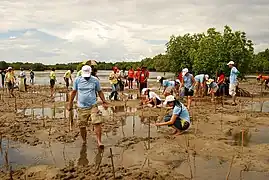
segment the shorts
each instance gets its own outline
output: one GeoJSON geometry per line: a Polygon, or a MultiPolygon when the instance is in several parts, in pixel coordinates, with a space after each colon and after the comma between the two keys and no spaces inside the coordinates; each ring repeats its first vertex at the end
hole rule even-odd
{"type": "Polygon", "coordinates": [[[236,94],[236,90],[237,84],[229,84],[229,93],[231,96],[235,96],[236,94]]]}
{"type": "Polygon", "coordinates": [[[184,96],[193,96],[194,95],[194,91],[192,90],[189,91],[189,89],[185,87],[184,90],[184,96]]]}
{"type": "Polygon", "coordinates": [[[140,83],[140,94],[142,91],[142,89],[147,88],[147,83],[140,83]]]}
{"type": "MultiPolygon", "coordinates": [[[[156,99],[157,103],[156,106],[161,104],[162,103],[161,100],[160,101],[157,97],[156,99]]],[[[152,104],[154,106],[155,105],[153,101],[149,103],[152,104]]]]}
{"type": "Polygon", "coordinates": [[[53,88],[55,84],[55,80],[54,79],[50,79],[50,87],[53,88]]]}
{"type": "MultiPolygon", "coordinates": [[[[174,123],[175,124],[169,125],[167,126],[171,127],[169,126],[173,126],[182,131],[183,131],[187,130],[190,126],[190,123],[187,121],[183,119],[180,119],[178,116],[176,120],[174,123]]],[[[166,122],[170,121],[170,120],[172,116],[173,115],[167,115],[164,117],[164,121],[166,122]]]]}
{"type": "Polygon", "coordinates": [[[14,89],[14,84],[11,82],[7,82],[7,86],[9,90],[14,89]]]}
{"type": "Polygon", "coordinates": [[[82,128],[82,127],[86,127],[88,126],[88,122],[90,118],[91,123],[94,124],[99,124],[103,123],[102,117],[100,111],[98,109],[97,105],[93,105],[92,107],[86,108],[78,108],[79,127],[82,128]]]}
{"type": "Polygon", "coordinates": [[[213,88],[210,90],[214,93],[216,93],[218,91],[219,87],[217,86],[213,88]]]}
{"type": "Polygon", "coordinates": [[[135,79],[133,78],[128,78],[128,81],[133,81],[135,79]]]}
{"type": "Polygon", "coordinates": [[[64,78],[66,85],[66,87],[69,87],[69,78],[64,78]]]}

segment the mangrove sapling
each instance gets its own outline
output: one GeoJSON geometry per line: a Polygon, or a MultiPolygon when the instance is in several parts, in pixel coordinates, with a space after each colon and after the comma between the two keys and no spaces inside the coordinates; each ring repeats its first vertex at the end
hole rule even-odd
{"type": "Polygon", "coordinates": [[[114,179],[116,179],[115,173],[115,169],[114,165],[113,156],[112,148],[110,148],[110,154],[112,169],[114,179]]]}
{"type": "Polygon", "coordinates": [[[189,137],[188,137],[185,135],[184,134],[185,139],[186,149],[187,155],[187,159],[190,170],[191,180],[193,177],[193,173],[192,169],[190,156],[189,145],[189,137]]]}
{"type": "Polygon", "coordinates": [[[231,161],[231,162],[229,166],[229,169],[226,176],[226,180],[229,180],[229,178],[231,171],[233,163],[235,156],[234,154],[231,161]]]}

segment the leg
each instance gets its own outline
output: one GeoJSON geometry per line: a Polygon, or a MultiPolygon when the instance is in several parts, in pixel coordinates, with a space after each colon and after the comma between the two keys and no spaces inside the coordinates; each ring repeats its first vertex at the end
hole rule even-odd
{"type": "Polygon", "coordinates": [[[103,148],[103,145],[101,141],[102,130],[102,126],[100,122],[99,124],[95,124],[94,126],[95,132],[96,133],[97,143],[100,148],[103,148]]]}
{"type": "Polygon", "coordinates": [[[87,142],[87,132],[86,127],[82,127],[80,128],[80,132],[83,142],[83,144],[86,144],[87,142]]]}
{"type": "Polygon", "coordinates": [[[104,146],[101,141],[102,129],[102,118],[97,107],[93,107],[91,110],[91,115],[90,115],[92,123],[94,126],[96,136],[97,140],[97,144],[99,148],[103,149],[104,147],[104,146]]]}
{"type": "Polygon", "coordinates": [[[188,100],[187,104],[187,108],[189,111],[191,106],[192,100],[192,96],[188,96],[188,98],[187,102],[188,100]]]}

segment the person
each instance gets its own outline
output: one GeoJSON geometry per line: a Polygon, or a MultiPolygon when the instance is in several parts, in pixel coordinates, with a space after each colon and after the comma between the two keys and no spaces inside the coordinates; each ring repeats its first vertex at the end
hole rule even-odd
{"type": "Polygon", "coordinates": [[[97,92],[103,103],[103,107],[107,107],[107,103],[105,99],[104,95],[101,89],[99,80],[95,77],[91,75],[92,70],[91,66],[85,64],[82,68],[82,72],[81,76],[77,77],[74,82],[73,87],[73,89],[70,94],[70,99],[68,105],[68,110],[70,111],[73,107],[73,103],[74,99],[77,93],[78,95],[78,102],[77,100],[78,112],[80,132],[83,141],[83,145],[87,143],[87,130],[86,128],[88,124],[88,119],[90,118],[94,127],[97,140],[97,144],[99,148],[103,149],[105,147],[104,146],[101,141],[102,125],[102,119],[97,106],[97,99],[96,92],[97,92]]]}
{"type": "Polygon", "coordinates": [[[218,74],[217,82],[219,89],[219,94],[220,96],[224,96],[225,94],[225,85],[226,87],[225,80],[225,75],[223,71],[220,71],[219,76],[218,74]]]}
{"type": "Polygon", "coordinates": [[[141,94],[142,90],[142,89],[147,88],[147,81],[149,77],[149,72],[148,72],[146,67],[144,66],[143,66],[141,71],[139,75],[139,91],[141,94]]]}
{"type": "Polygon", "coordinates": [[[160,84],[160,88],[163,87],[164,87],[163,91],[162,93],[165,97],[169,95],[173,95],[173,93],[176,93],[174,94],[179,95],[179,91],[180,83],[179,79],[177,79],[174,81],[165,80],[164,77],[158,76],[157,77],[157,82],[161,83],[160,84]]]}
{"type": "Polygon", "coordinates": [[[133,89],[133,82],[135,73],[132,67],[132,65],[128,71],[128,85],[129,89],[133,89]]]}
{"type": "Polygon", "coordinates": [[[192,98],[194,94],[194,90],[193,90],[195,82],[193,75],[191,74],[187,68],[184,68],[182,71],[183,80],[181,84],[180,85],[180,89],[182,92],[182,87],[184,87],[184,96],[187,96],[187,109],[190,110],[190,107],[192,102],[192,98]]]}
{"type": "Polygon", "coordinates": [[[264,76],[261,74],[257,77],[257,81],[262,83],[261,84],[261,86],[264,82],[265,84],[265,90],[269,88],[269,76],[264,76]]]}
{"type": "Polygon", "coordinates": [[[135,73],[135,82],[136,80],[137,89],[139,89],[139,84],[140,70],[142,70],[138,67],[136,72],[135,73]]]}
{"type": "Polygon", "coordinates": [[[199,97],[203,97],[203,96],[205,92],[206,82],[209,78],[209,75],[205,74],[201,74],[197,75],[194,77],[195,81],[195,90],[194,94],[199,97]]]}
{"type": "Polygon", "coordinates": [[[231,61],[227,64],[231,70],[229,80],[230,81],[229,88],[229,93],[232,97],[233,102],[232,103],[233,106],[237,105],[236,104],[236,90],[238,87],[238,80],[237,78],[240,73],[235,66],[235,65],[234,61],[231,61]]]}
{"type": "Polygon", "coordinates": [[[30,72],[30,84],[32,84],[33,86],[34,82],[34,77],[35,75],[33,71],[31,69],[30,72]]]}
{"type": "Polygon", "coordinates": [[[50,85],[51,97],[55,96],[54,95],[54,88],[56,81],[55,67],[54,69],[53,67],[50,73],[50,77],[49,75],[50,79],[50,85]]]}
{"type": "Polygon", "coordinates": [[[120,69],[120,74],[118,82],[120,90],[120,91],[124,91],[124,88],[127,84],[127,79],[128,75],[126,73],[126,68],[124,67],[121,71],[120,69]]]}
{"type": "Polygon", "coordinates": [[[10,97],[15,97],[13,92],[14,90],[15,79],[13,71],[13,68],[12,67],[8,67],[7,72],[5,75],[5,82],[7,86],[9,93],[10,97]]]}
{"type": "MultiPolygon", "coordinates": [[[[94,60],[86,60],[81,63],[82,66],[87,65],[91,66],[92,70],[92,74],[96,74],[95,75],[96,78],[97,76],[96,72],[97,74],[97,70],[98,69],[94,68],[97,64],[98,63],[94,60]]],[[[79,70],[77,73],[76,77],[77,77],[81,76],[82,72],[82,70],[79,70]]]]}
{"type": "Polygon", "coordinates": [[[114,100],[118,100],[118,90],[119,76],[120,76],[118,72],[118,68],[115,66],[114,68],[113,66],[113,71],[110,73],[109,78],[112,89],[112,91],[110,95],[109,96],[110,101],[114,96],[114,100]]]}
{"type": "Polygon", "coordinates": [[[21,79],[20,82],[20,89],[19,87],[20,91],[27,91],[26,82],[26,74],[23,68],[20,68],[21,72],[20,70],[20,75],[19,75],[21,79]]]}
{"type": "Polygon", "coordinates": [[[5,77],[6,71],[4,69],[0,71],[1,79],[1,87],[4,88],[5,86],[5,77]]]}
{"type": "Polygon", "coordinates": [[[69,87],[69,78],[72,84],[73,83],[72,76],[73,71],[74,72],[71,68],[71,70],[66,71],[64,75],[64,82],[65,80],[67,91],[69,87]]]}
{"type": "Polygon", "coordinates": [[[149,107],[153,107],[155,108],[160,107],[160,106],[162,103],[161,98],[154,92],[148,88],[144,88],[142,91],[142,95],[145,95],[147,97],[145,102],[149,107]]]}
{"type": "Polygon", "coordinates": [[[210,79],[206,82],[208,86],[208,94],[212,95],[211,96],[211,101],[213,102],[215,98],[215,95],[219,88],[218,84],[212,79],[210,79]]]}
{"type": "Polygon", "coordinates": [[[190,116],[188,110],[180,101],[176,100],[176,98],[172,95],[170,95],[166,97],[164,104],[164,106],[167,106],[172,109],[172,112],[168,113],[164,118],[164,121],[166,122],[156,123],[156,126],[163,126],[167,125],[170,126],[175,129],[174,133],[172,134],[178,135],[182,134],[185,131],[190,127],[191,121],[190,116]]]}

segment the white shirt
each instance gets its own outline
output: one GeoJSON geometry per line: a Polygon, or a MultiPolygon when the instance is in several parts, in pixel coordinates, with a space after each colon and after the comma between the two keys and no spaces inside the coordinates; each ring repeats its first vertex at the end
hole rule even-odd
{"type": "Polygon", "coordinates": [[[154,92],[150,91],[149,94],[149,99],[155,98],[156,96],[157,99],[161,100],[159,96],[154,92]]]}
{"type": "Polygon", "coordinates": [[[25,78],[26,78],[26,73],[23,71],[20,72],[20,77],[25,78]]]}

